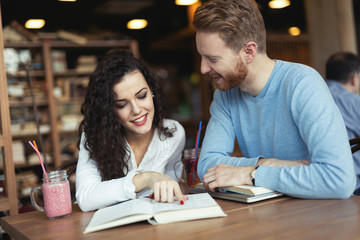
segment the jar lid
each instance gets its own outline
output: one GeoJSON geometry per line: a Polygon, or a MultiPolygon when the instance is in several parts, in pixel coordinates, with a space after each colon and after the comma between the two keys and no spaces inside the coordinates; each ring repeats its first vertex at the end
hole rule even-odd
{"type": "MultiPolygon", "coordinates": [[[[69,177],[67,175],[67,171],[65,170],[57,170],[55,171],[51,171],[48,173],[47,174],[49,179],[60,178],[65,178],[69,177]]],[[[47,179],[46,178],[45,174],[43,174],[43,180],[47,179]]]]}

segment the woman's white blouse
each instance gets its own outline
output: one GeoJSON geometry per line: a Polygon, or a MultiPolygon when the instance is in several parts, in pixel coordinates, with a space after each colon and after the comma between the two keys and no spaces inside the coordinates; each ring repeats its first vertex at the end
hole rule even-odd
{"type": "MultiPolygon", "coordinates": [[[[165,138],[165,140],[160,140],[158,131],[154,131],[154,136],[139,166],[137,167],[133,151],[128,143],[131,154],[128,166],[130,170],[125,177],[104,181],[102,181],[95,161],[89,159],[89,154],[84,145],[85,137],[83,133],[81,140],[79,156],[76,173],[76,196],[77,202],[82,211],[90,211],[105,207],[126,200],[136,198],[135,187],[132,181],[133,177],[140,172],[153,171],[165,174],[173,179],[178,180],[176,176],[181,176],[182,164],[176,164],[181,161],[181,157],[185,144],[185,130],[176,120],[164,119],[164,126],[170,129],[176,128],[172,137],[165,138]]],[[[139,198],[152,193],[151,189],[146,188],[138,194],[139,198]]]]}

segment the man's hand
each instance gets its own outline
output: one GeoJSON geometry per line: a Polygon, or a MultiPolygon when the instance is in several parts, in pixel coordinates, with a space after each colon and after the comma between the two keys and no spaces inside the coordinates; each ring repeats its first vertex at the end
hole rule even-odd
{"type": "Polygon", "coordinates": [[[203,177],[203,182],[205,187],[210,191],[214,192],[216,188],[220,187],[224,187],[240,185],[252,185],[251,181],[250,176],[251,171],[253,170],[255,166],[235,166],[224,164],[220,164],[216,166],[208,169],[207,173],[203,177]]]}
{"type": "MultiPolygon", "coordinates": [[[[216,166],[208,169],[207,173],[203,177],[203,183],[207,190],[211,191],[215,191],[215,188],[224,187],[234,186],[239,185],[252,185],[251,179],[250,175],[255,166],[236,166],[224,164],[220,164],[216,166]]],[[[283,160],[272,158],[263,158],[258,161],[257,165],[261,165],[273,167],[296,167],[304,165],[310,165],[310,162],[307,160],[283,160]]]]}

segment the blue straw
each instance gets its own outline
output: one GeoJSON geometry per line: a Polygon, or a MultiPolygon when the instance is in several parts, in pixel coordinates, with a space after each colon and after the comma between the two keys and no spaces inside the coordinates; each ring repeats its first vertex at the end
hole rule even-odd
{"type": "Polygon", "coordinates": [[[199,144],[201,133],[202,121],[200,121],[199,126],[198,135],[195,151],[195,159],[197,159],[198,151],[199,144]]]}

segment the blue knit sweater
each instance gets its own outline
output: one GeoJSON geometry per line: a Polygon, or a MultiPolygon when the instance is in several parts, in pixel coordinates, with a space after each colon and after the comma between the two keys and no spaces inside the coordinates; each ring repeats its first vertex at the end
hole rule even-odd
{"type": "Polygon", "coordinates": [[[198,170],[201,179],[209,167],[224,163],[239,166],[247,166],[256,164],[260,156],[288,160],[308,160],[312,163],[308,166],[292,167],[277,167],[259,166],[256,175],[256,185],[276,190],[291,196],[303,198],[349,198],[355,189],[355,177],[353,161],[344,122],[324,80],[314,69],[304,65],[277,60],[273,71],[267,83],[260,93],[255,97],[237,88],[224,92],[216,90],[214,94],[214,100],[210,106],[211,117],[206,130],[199,161],[198,170]],[[231,157],[235,137],[244,156],[243,158],[231,157]]]}

